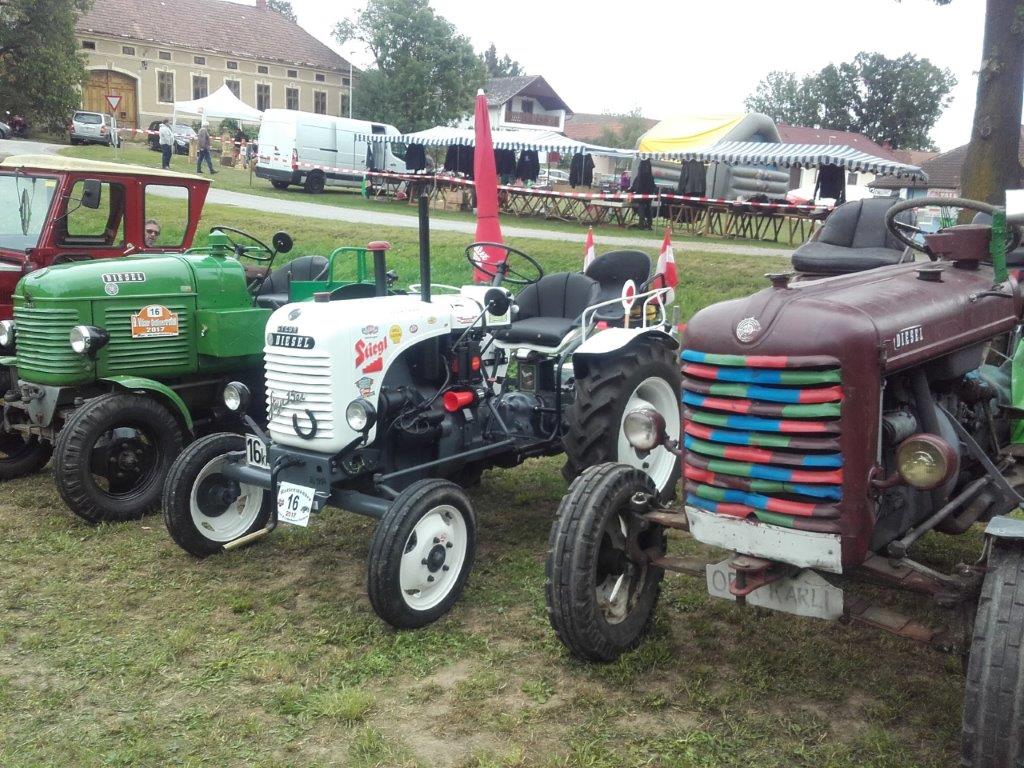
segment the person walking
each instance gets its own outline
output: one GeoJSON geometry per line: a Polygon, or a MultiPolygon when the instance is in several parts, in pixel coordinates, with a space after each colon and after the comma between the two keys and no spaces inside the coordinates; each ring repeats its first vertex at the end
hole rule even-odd
{"type": "Polygon", "coordinates": [[[211,175],[218,172],[213,168],[210,151],[210,137],[208,127],[204,122],[198,133],[197,174],[201,174],[202,163],[205,158],[211,175]]]}
{"type": "Polygon", "coordinates": [[[162,154],[162,167],[165,171],[169,169],[172,155],[174,138],[169,123],[169,118],[165,118],[162,122],[159,128],[159,142],[162,154]]]}

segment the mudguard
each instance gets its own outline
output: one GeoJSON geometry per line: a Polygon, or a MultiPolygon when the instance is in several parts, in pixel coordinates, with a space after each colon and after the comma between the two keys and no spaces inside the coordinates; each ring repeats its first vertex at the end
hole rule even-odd
{"type": "Polygon", "coordinates": [[[124,376],[105,377],[99,380],[108,382],[120,389],[136,392],[140,391],[153,393],[173,406],[172,410],[177,410],[189,432],[193,432],[193,421],[188,408],[180,396],[164,384],[154,380],[142,377],[124,376]]]}
{"type": "Polygon", "coordinates": [[[1012,544],[1019,546],[1024,545],[1024,520],[1012,518],[1002,515],[991,518],[985,530],[985,535],[997,540],[1001,543],[1012,544]]]}
{"type": "Polygon", "coordinates": [[[580,355],[599,356],[618,351],[639,339],[653,338],[664,344],[670,349],[679,349],[679,343],[668,333],[656,328],[646,328],[609,328],[592,335],[572,353],[574,358],[580,355]]]}

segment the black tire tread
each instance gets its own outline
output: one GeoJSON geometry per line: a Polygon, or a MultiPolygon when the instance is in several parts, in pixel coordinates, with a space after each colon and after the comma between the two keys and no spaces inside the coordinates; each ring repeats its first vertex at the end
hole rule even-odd
{"type": "Polygon", "coordinates": [[[24,455],[20,456],[16,459],[9,459],[0,457],[0,481],[12,480],[33,474],[43,469],[50,460],[54,450],[53,444],[41,440],[37,437],[33,436],[30,450],[24,455]]]}

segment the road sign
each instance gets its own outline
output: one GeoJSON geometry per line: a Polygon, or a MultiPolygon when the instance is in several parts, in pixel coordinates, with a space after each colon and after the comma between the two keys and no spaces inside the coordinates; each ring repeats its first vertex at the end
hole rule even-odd
{"type": "Polygon", "coordinates": [[[121,100],[121,96],[114,94],[107,94],[105,97],[106,101],[110,108],[111,112],[116,112],[121,100]]]}

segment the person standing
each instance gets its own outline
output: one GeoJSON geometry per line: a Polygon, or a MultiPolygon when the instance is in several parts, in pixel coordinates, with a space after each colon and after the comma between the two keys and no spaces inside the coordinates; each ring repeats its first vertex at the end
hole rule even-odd
{"type": "Polygon", "coordinates": [[[213,167],[210,152],[210,137],[207,124],[203,124],[198,133],[197,173],[201,174],[202,163],[205,157],[211,176],[217,172],[213,167]]]}
{"type": "Polygon", "coordinates": [[[162,154],[162,168],[166,170],[170,169],[170,164],[172,155],[174,138],[169,123],[169,119],[165,118],[162,122],[159,128],[159,142],[162,154]]]}

